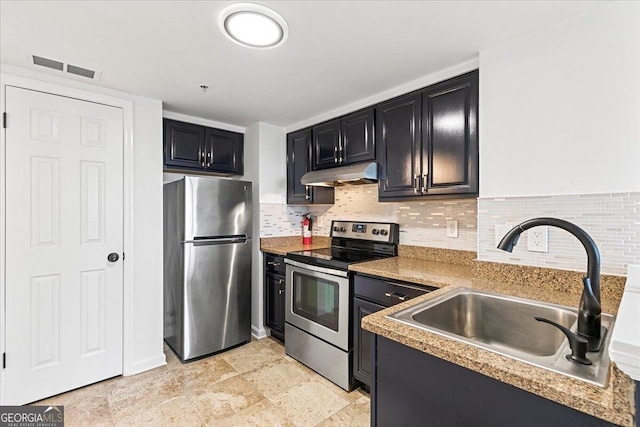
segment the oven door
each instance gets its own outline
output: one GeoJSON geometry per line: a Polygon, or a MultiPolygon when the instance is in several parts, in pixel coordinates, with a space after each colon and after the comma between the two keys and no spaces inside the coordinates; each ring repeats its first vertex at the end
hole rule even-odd
{"type": "Polygon", "coordinates": [[[345,351],[349,351],[349,281],[347,272],[309,265],[286,259],[286,307],[285,318],[286,322],[323,340],[345,351]]]}

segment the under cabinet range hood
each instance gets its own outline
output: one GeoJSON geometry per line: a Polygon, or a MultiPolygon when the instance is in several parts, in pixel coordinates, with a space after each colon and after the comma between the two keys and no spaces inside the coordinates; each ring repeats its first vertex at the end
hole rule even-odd
{"type": "Polygon", "coordinates": [[[300,184],[312,186],[320,186],[333,187],[347,185],[355,185],[377,183],[378,179],[378,166],[376,162],[362,163],[346,166],[308,172],[302,176],[300,184]]]}

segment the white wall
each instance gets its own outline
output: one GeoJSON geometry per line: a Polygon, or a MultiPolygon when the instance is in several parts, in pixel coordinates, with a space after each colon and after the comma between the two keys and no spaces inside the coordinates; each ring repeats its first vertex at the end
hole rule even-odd
{"type": "Polygon", "coordinates": [[[526,36],[480,52],[480,196],[487,197],[608,193],[640,191],[640,2],[620,2],[605,5],[526,36]]]}
{"type": "Polygon", "coordinates": [[[165,364],[163,350],[162,261],[163,257],[162,238],[162,105],[160,101],[102,88],[94,85],[47,74],[2,64],[2,72],[13,75],[42,81],[131,101],[133,105],[133,180],[134,184],[133,203],[133,253],[127,253],[126,262],[133,266],[133,282],[134,302],[131,330],[131,342],[124,342],[129,347],[131,356],[126,374],[131,374],[165,364]]]}
{"type": "Polygon", "coordinates": [[[262,284],[262,258],[260,250],[260,210],[259,205],[260,193],[262,184],[259,180],[260,158],[260,124],[258,123],[246,128],[244,139],[244,166],[245,174],[242,180],[252,181],[253,211],[252,244],[252,273],[251,316],[252,334],[259,338],[265,336],[265,332],[263,326],[263,305],[262,301],[263,297],[262,284]]]}
{"type": "Polygon", "coordinates": [[[260,141],[260,167],[259,171],[260,189],[260,203],[286,203],[286,136],[285,129],[265,123],[259,123],[260,141]]]}

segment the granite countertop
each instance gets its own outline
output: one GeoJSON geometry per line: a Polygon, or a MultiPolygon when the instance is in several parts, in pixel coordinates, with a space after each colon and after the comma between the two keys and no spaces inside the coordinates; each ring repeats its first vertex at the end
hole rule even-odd
{"type": "MultiPolygon", "coordinates": [[[[349,270],[376,276],[443,288],[367,316],[362,321],[362,328],[384,337],[528,391],[564,405],[620,425],[633,426],[635,410],[634,393],[636,384],[612,363],[608,387],[602,388],[455,340],[415,328],[387,318],[386,316],[443,294],[453,287],[465,287],[570,306],[577,308],[580,296],[577,292],[563,292],[543,286],[525,286],[480,278],[473,266],[430,261],[402,256],[357,264],[349,266],[349,270]]],[[[615,314],[620,302],[619,297],[608,298],[603,291],[603,312],[615,314]]]]}
{"type": "Polygon", "coordinates": [[[278,255],[285,255],[289,252],[307,250],[320,249],[325,248],[330,246],[330,238],[321,236],[313,236],[313,243],[310,245],[303,245],[301,242],[301,237],[297,236],[291,236],[289,237],[269,237],[260,239],[260,249],[261,251],[278,255]]]}

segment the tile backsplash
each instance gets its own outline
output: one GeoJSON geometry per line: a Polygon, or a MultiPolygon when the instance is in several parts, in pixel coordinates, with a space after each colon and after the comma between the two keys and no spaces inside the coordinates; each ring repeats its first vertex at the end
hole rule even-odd
{"type": "Polygon", "coordinates": [[[495,249],[496,226],[512,226],[531,218],[545,216],[561,218],[576,224],[590,234],[600,249],[603,274],[626,275],[628,264],[640,264],[640,192],[584,195],[466,199],[378,203],[376,184],[366,185],[336,188],[335,204],[323,206],[288,206],[280,204],[261,203],[261,237],[301,235],[301,216],[310,211],[315,219],[313,234],[328,237],[332,219],[396,222],[400,224],[400,244],[407,245],[478,252],[478,260],[578,271],[586,270],[586,257],[584,249],[577,239],[564,230],[549,227],[549,252],[545,253],[527,251],[527,232],[523,234],[512,254],[495,249]],[[458,220],[459,238],[446,237],[446,220],[458,220]]]}
{"type": "Polygon", "coordinates": [[[407,202],[378,202],[378,190],[376,184],[335,188],[335,205],[297,207],[278,204],[261,203],[261,237],[296,235],[300,234],[302,215],[311,212],[315,220],[313,233],[317,235],[329,236],[331,220],[350,220],[395,222],[400,224],[400,243],[406,245],[475,251],[477,247],[477,226],[476,199],[462,199],[407,202]],[[458,220],[458,238],[451,238],[446,236],[446,220],[458,220]]]}
{"type": "Polygon", "coordinates": [[[527,233],[523,233],[520,240],[511,254],[495,248],[496,225],[501,226],[506,225],[513,226],[528,219],[539,217],[557,217],[573,223],[584,229],[595,241],[601,253],[601,269],[603,273],[615,275],[626,275],[628,264],[640,264],[640,192],[607,194],[501,198],[478,198],[478,260],[571,270],[586,271],[587,258],[583,247],[577,239],[566,231],[553,227],[549,227],[549,249],[548,253],[528,252],[527,247],[527,233]]]}

